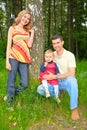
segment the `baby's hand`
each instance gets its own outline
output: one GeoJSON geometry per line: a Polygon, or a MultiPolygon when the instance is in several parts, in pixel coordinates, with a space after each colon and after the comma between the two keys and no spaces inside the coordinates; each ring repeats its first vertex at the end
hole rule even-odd
{"type": "Polygon", "coordinates": [[[45,62],[44,65],[46,67],[48,63],[49,62],[45,62]]]}

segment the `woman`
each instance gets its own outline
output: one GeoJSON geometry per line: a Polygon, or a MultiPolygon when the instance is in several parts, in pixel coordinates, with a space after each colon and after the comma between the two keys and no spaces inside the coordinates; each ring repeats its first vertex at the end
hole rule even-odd
{"type": "Polygon", "coordinates": [[[6,57],[6,69],[10,70],[8,72],[7,93],[7,95],[8,105],[11,106],[14,98],[17,94],[28,87],[28,71],[29,65],[31,62],[30,54],[29,52],[29,48],[31,48],[33,43],[34,37],[34,29],[33,31],[32,26],[31,17],[32,17],[29,11],[28,10],[24,10],[20,12],[19,13],[12,26],[9,27],[8,34],[7,46],[6,57]],[[19,87],[15,87],[15,82],[17,74],[18,72],[20,79],[20,83],[19,87]]]}

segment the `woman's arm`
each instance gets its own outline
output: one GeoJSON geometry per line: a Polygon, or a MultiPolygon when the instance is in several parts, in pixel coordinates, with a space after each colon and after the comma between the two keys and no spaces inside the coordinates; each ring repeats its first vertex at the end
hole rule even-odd
{"type": "Polygon", "coordinates": [[[9,62],[9,57],[12,43],[12,35],[13,27],[11,26],[8,31],[7,44],[6,57],[6,69],[11,70],[11,66],[9,62]]]}

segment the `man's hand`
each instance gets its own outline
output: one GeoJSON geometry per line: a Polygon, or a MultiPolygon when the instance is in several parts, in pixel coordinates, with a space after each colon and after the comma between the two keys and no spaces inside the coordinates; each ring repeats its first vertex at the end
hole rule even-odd
{"type": "Polygon", "coordinates": [[[49,74],[44,75],[43,78],[47,80],[50,80],[55,79],[55,75],[50,72],[48,72],[49,74]]]}

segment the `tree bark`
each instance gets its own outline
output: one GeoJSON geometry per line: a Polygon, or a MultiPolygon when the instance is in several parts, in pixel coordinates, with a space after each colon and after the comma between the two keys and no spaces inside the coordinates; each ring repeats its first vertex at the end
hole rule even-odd
{"type": "Polygon", "coordinates": [[[68,27],[68,48],[71,52],[72,47],[71,49],[72,41],[72,33],[71,35],[72,31],[72,8],[71,4],[72,6],[72,1],[71,0],[67,0],[68,2],[68,7],[67,5],[68,10],[67,8],[68,12],[67,15],[67,19],[68,23],[67,21],[68,27]]]}
{"type": "Polygon", "coordinates": [[[40,65],[43,60],[44,44],[44,34],[43,36],[44,32],[44,28],[43,15],[43,1],[39,0],[32,0],[32,1],[30,0],[25,1],[28,3],[26,3],[27,7],[26,8],[30,10],[32,14],[33,18],[32,17],[33,22],[33,26],[35,31],[35,34],[33,46],[30,51],[31,55],[32,61],[31,65],[29,67],[29,71],[30,77],[37,78],[38,78],[39,75],[40,65]]]}

